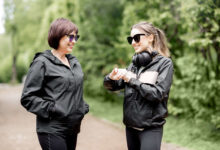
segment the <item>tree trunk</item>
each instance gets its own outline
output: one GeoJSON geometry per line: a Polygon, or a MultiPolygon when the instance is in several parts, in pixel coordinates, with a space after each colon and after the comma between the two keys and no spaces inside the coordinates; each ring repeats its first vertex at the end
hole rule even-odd
{"type": "Polygon", "coordinates": [[[217,58],[216,71],[216,78],[219,79],[220,79],[220,69],[219,71],[220,67],[220,47],[218,43],[216,43],[215,42],[214,47],[216,50],[217,54],[217,58]]]}
{"type": "Polygon", "coordinates": [[[12,66],[12,72],[11,83],[13,84],[17,83],[17,73],[16,64],[17,54],[15,54],[13,55],[12,66]]]}

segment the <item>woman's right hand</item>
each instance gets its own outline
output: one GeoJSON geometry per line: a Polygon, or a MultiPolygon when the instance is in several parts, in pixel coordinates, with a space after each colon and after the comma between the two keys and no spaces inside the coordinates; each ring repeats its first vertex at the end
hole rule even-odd
{"type": "Polygon", "coordinates": [[[114,68],[110,74],[109,73],[109,78],[112,80],[118,80],[122,78],[123,74],[119,73],[119,72],[118,68],[114,68]]]}

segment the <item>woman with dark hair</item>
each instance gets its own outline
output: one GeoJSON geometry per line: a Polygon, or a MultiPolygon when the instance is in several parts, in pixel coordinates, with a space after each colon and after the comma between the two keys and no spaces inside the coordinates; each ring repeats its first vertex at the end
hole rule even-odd
{"type": "Polygon", "coordinates": [[[52,22],[48,35],[48,42],[52,50],[48,50],[36,54],[30,66],[24,86],[21,98],[21,104],[30,112],[36,114],[37,118],[37,133],[40,144],[43,150],[75,150],[77,139],[77,135],[80,131],[81,122],[84,116],[90,109],[83,99],[83,73],[77,58],[68,53],[71,53],[74,46],[79,38],[77,26],[69,20],[62,18],[60,18],[52,22]]]}
{"type": "Polygon", "coordinates": [[[155,27],[150,23],[145,22],[141,22],[132,26],[130,35],[127,39],[134,49],[135,53],[132,59],[132,63],[128,67],[127,69],[118,69],[116,68],[109,74],[104,78],[104,86],[109,90],[114,91],[119,90],[124,88],[124,102],[123,121],[126,127],[126,134],[128,150],[160,150],[161,143],[163,131],[163,126],[165,123],[165,117],[167,117],[167,103],[169,95],[170,88],[172,83],[173,69],[173,64],[170,58],[169,49],[167,48],[166,39],[164,33],[159,29],[155,27]]]}

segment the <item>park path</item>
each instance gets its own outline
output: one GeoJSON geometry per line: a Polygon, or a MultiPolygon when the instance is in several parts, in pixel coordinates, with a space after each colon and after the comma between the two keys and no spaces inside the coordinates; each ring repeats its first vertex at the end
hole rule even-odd
{"type": "MultiPolygon", "coordinates": [[[[22,85],[12,86],[7,85],[3,84],[0,84],[0,145],[0,150],[40,150],[40,148],[35,130],[36,126],[35,119],[35,115],[29,113],[21,106],[19,101],[21,94],[22,89],[22,85]]],[[[82,123],[81,131],[78,138],[77,150],[126,150],[126,142],[124,130],[123,128],[110,122],[99,119],[89,114],[84,119],[82,123]]],[[[176,146],[172,144],[162,143],[162,150],[187,150],[176,146]]]]}

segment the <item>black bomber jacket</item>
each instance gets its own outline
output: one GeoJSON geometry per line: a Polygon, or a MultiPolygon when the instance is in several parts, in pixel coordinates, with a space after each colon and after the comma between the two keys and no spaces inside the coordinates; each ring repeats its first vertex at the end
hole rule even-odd
{"type": "Polygon", "coordinates": [[[165,122],[165,117],[168,115],[167,104],[170,88],[172,83],[173,71],[173,64],[171,59],[164,57],[158,54],[148,65],[140,69],[132,64],[126,69],[134,73],[135,73],[137,78],[131,78],[129,82],[125,83],[122,79],[115,81],[110,79],[108,74],[104,79],[104,86],[109,90],[114,91],[124,89],[123,119],[124,124],[129,127],[141,128],[156,127],[162,126],[165,122]],[[156,81],[153,83],[148,81],[152,75],[156,76],[156,81]],[[146,82],[142,80],[145,78],[146,82]]]}
{"type": "Polygon", "coordinates": [[[33,61],[30,66],[24,86],[21,98],[21,103],[28,111],[33,113],[37,115],[37,132],[52,133],[64,133],[79,132],[80,128],[80,124],[83,117],[89,110],[89,106],[84,102],[83,97],[83,73],[80,65],[78,61],[75,57],[68,53],[66,56],[70,64],[70,68],[65,65],[58,59],[52,54],[50,50],[47,50],[43,52],[36,54],[33,61]]]}

